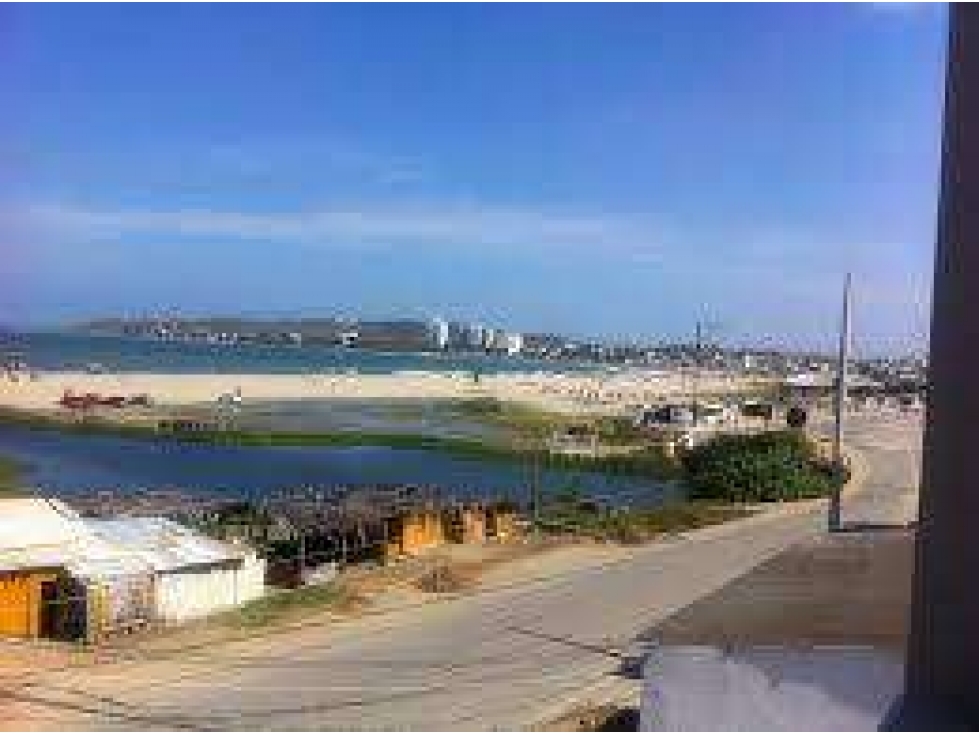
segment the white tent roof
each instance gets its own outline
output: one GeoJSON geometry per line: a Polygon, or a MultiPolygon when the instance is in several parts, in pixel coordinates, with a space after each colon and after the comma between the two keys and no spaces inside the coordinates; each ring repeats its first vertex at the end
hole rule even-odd
{"type": "Polygon", "coordinates": [[[0,570],[13,570],[31,568],[63,568],[80,577],[107,576],[143,572],[149,570],[139,559],[94,535],[76,512],[57,500],[41,498],[0,498],[0,570]]]}
{"type": "Polygon", "coordinates": [[[165,518],[143,517],[126,517],[110,519],[91,519],[85,521],[94,534],[104,541],[126,549],[155,571],[162,572],[177,570],[183,568],[205,566],[241,560],[244,554],[232,546],[211,539],[165,518]]]}
{"type": "Polygon", "coordinates": [[[213,540],[171,521],[161,518],[88,519],[82,517],[59,501],[40,498],[0,499],[0,571],[33,568],[63,568],[79,578],[103,578],[204,566],[241,560],[244,555],[239,549],[213,540]]]}
{"type": "Polygon", "coordinates": [[[77,514],[58,501],[39,498],[9,498],[0,500],[0,551],[42,545],[56,545],[74,540],[78,535],[77,514]]]}
{"type": "Polygon", "coordinates": [[[76,515],[69,509],[56,501],[37,498],[5,498],[0,501],[0,570],[9,570],[32,567],[62,567],[66,549],[79,542],[79,530],[76,515]]]}

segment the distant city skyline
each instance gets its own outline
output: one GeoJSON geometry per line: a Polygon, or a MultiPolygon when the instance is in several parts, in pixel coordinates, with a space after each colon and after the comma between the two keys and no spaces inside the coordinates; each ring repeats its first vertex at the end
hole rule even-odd
{"type": "Polygon", "coordinates": [[[945,33],[943,5],[725,6],[346,6],[2,7],[0,14],[0,151],[0,324],[45,326],[92,317],[149,313],[339,315],[445,319],[514,325],[517,330],[643,341],[687,338],[697,320],[711,321],[721,342],[826,349],[834,342],[843,272],[854,272],[856,352],[905,352],[926,346],[936,199],[945,33]]]}

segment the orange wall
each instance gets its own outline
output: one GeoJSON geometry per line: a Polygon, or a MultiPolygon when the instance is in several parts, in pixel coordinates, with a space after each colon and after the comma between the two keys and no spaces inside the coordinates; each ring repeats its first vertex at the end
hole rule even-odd
{"type": "Polygon", "coordinates": [[[13,572],[0,572],[0,636],[34,637],[38,635],[40,620],[41,586],[43,582],[56,580],[56,574],[49,571],[15,571],[13,572]]]}
{"type": "Polygon", "coordinates": [[[423,512],[406,515],[401,521],[401,536],[389,545],[387,551],[388,556],[413,555],[423,550],[443,544],[446,540],[441,516],[435,512],[423,512]]]}
{"type": "Polygon", "coordinates": [[[491,534],[503,541],[517,535],[516,516],[509,512],[489,512],[482,508],[465,508],[455,517],[434,511],[411,513],[400,519],[400,535],[395,533],[385,549],[388,559],[406,555],[416,555],[424,550],[442,545],[448,542],[481,543],[491,534]],[[452,520],[447,532],[446,523],[452,520]]]}

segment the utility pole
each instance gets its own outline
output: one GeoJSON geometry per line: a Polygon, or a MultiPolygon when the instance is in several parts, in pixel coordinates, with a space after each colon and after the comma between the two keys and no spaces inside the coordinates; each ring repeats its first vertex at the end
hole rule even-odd
{"type": "MultiPolygon", "coordinates": [[[[540,532],[541,508],[540,473],[540,448],[536,445],[532,445],[531,451],[532,455],[531,476],[532,522],[533,521],[534,536],[539,538],[540,532]]],[[[539,443],[534,440],[534,444],[539,443]]]]}
{"type": "Polygon", "coordinates": [[[695,334],[694,369],[691,392],[692,396],[692,407],[694,426],[697,426],[699,419],[699,384],[700,372],[702,364],[702,321],[698,320],[696,324],[695,334]]]}
{"type": "Polygon", "coordinates": [[[828,530],[832,532],[840,529],[841,513],[841,495],[844,466],[843,445],[844,421],[847,391],[846,387],[850,340],[850,309],[851,273],[846,273],[844,284],[841,325],[840,332],[834,408],[833,463],[835,473],[828,513],[828,530]]]}
{"type": "Polygon", "coordinates": [[[304,527],[300,530],[299,543],[299,554],[298,558],[299,574],[299,579],[300,587],[304,585],[305,570],[306,564],[306,538],[305,529],[304,527]]]}

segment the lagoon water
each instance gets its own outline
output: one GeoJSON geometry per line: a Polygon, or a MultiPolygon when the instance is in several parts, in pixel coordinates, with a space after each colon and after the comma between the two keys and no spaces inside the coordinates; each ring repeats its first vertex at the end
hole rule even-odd
{"type": "MultiPolygon", "coordinates": [[[[25,484],[62,497],[96,489],[140,490],[170,488],[204,492],[224,492],[237,496],[256,496],[272,490],[303,485],[326,485],[386,483],[435,485],[460,498],[486,498],[506,496],[521,502],[528,499],[530,467],[524,464],[454,457],[438,451],[371,447],[227,447],[93,435],[69,434],[0,424],[0,454],[26,464],[25,484]]],[[[585,472],[547,471],[541,473],[541,486],[546,493],[576,486],[588,495],[616,504],[647,505],[680,495],[680,489],[670,483],[632,477],[614,477],[585,472]]]]}
{"type": "MultiPolygon", "coordinates": [[[[250,495],[293,486],[386,483],[435,485],[462,498],[508,496],[519,501],[527,498],[530,470],[522,464],[455,457],[439,451],[372,447],[222,447],[36,430],[0,424],[0,453],[27,465],[26,482],[45,491],[61,495],[106,488],[134,491],[167,488],[250,495]]],[[[32,368],[43,370],[79,369],[96,362],[109,372],[230,373],[291,374],[356,371],[367,375],[419,370],[476,371],[481,373],[594,370],[596,365],[546,362],[500,356],[385,353],[332,347],[265,346],[167,342],[145,339],[40,333],[4,338],[0,352],[20,352],[32,368]]],[[[491,438],[494,429],[448,413],[435,404],[390,406],[353,404],[340,408],[325,402],[284,402],[250,404],[240,417],[241,423],[265,429],[395,431],[491,438]]],[[[573,485],[590,495],[619,504],[654,503],[679,492],[672,484],[632,477],[615,477],[568,471],[545,471],[540,478],[543,490],[552,492],[573,485]]]]}

